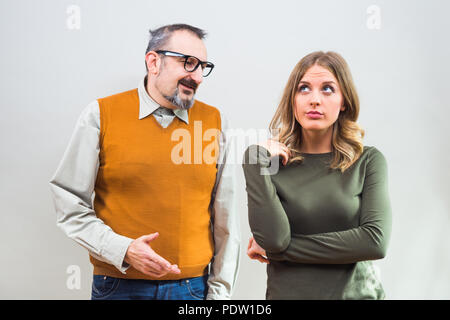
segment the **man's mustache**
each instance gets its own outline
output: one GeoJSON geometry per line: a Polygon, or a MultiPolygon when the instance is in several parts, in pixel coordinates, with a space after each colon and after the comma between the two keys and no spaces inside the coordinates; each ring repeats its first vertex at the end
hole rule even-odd
{"type": "Polygon", "coordinates": [[[193,80],[188,78],[184,78],[179,81],[179,84],[184,84],[182,85],[192,88],[195,92],[198,86],[197,83],[193,80]]]}

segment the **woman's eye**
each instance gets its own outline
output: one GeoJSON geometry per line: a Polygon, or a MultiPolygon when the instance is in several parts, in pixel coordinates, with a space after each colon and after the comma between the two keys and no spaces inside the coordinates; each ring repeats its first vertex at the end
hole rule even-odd
{"type": "Polygon", "coordinates": [[[334,88],[331,86],[327,85],[323,87],[323,91],[327,93],[332,93],[334,92],[334,88]]]}
{"type": "Polygon", "coordinates": [[[309,91],[309,87],[307,85],[303,85],[299,87],[299,91],[301,92],[305,92],[309,91]]]}

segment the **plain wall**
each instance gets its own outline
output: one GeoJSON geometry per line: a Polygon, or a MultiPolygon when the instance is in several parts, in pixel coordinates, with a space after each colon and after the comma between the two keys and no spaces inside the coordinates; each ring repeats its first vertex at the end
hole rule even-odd
{"type": "MultiPolygon", "coordinates": [[[[389,184],[393,213],[393,231],[387,257],[377,262],[388,299],[450,299],[450,209],[450,154],[448,141],[450,48],[448,38],[450,5],[448,1],[351,0],[295,1],[129,1],[1,0],[0,5],[1,63],[0,84],[1,99],[0,134],[1,147],[0,168],[1,231],[0,236],[0,299],[90,299],[92,272],[87,251],[68,238],[56,226],[56,216],[48,183],[61,159],[82,108],[95,99],[134,88],[145,75],[144,55],[148,39],[148,29],[171,23],[189,23],[208,31],[208,59],[217,66],[198,90],[197,98],[217,107],[227,115],[233,128],[250,129],[266,129],[274,113],[291,70],[304,55],[316,50],[337,51],[345,58],[350,66],[361,100],[359,124],[366,130],[364,144],[376,146],[387,158],[389,169],[389,184]],[[68,268],[73,265],[79,267],[82,287],[70,290],[68,268]],[[80,28],[74,30],[72,4],[80,10],[80,28]],[[380,10],[379,29],[374,28],[372,5],[380,10]]],[[[264,299],[266,284],[265,266],[248,258],[245,253],[250,232],[248,227],[245,186],[241,166],[235,165],[239,181],[239,212],[242,230],[242,263],[233,299],[264,299]]]]}

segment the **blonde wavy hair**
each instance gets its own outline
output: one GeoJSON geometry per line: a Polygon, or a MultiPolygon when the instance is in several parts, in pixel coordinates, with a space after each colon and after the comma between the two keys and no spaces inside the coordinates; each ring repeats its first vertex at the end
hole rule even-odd
{"type": "Polygon", "coordinates": [[[270,123],[269,128],[273,136],[280,142],[286,145],[291,152],[292,156],[287,163],[292,163],[298,161],[303,161],[304,157],[301,156],[299,151],[302,141],[302,127],[295,117],[295,98],[298,91],[298,87],[299,83],[309,68],[314,65],[318,65],[324,67],[334,75],[338,82],[342,92],[345,110],[340,112],[338,118],[333,125],[332,141],[333,157],[330,166],[333,169],[340,169],[342,173],[348,168],[359,158],[363,151],[363,145],[362,140],[364,136],[364,130],[356,123],[359,113],[359,100],[348,65],[341,55],[330,51],[326,52],[318,51],[307,55],[300,60],[291,73],[287,83],[280,103],[270,123]]]}

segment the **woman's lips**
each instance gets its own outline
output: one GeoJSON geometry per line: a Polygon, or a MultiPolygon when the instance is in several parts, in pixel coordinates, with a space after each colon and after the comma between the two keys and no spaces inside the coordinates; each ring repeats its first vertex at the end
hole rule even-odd
{"type": "Polygon", "coordinates": [[[323,114],[321,114],[317,112],[310,112],[306,114],[307,116],[308,117],[312,119],[318,119],[323,117],[323,114]]]}

